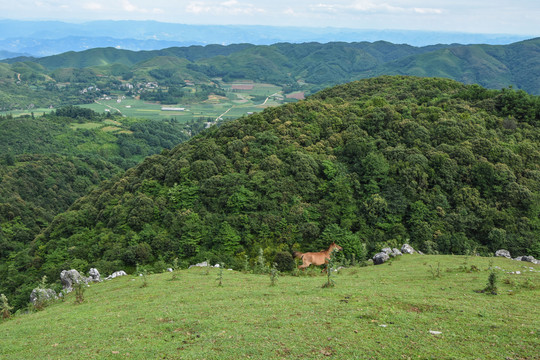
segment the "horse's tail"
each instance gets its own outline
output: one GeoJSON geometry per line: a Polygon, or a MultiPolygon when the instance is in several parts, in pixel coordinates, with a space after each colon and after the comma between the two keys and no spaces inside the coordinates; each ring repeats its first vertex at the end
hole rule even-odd
{"type": "Polygon", "coordinates": [[[303,254],[304,253],[296,252],[298,251],[293,251],[293,258],[302,258],[303,254]]]}

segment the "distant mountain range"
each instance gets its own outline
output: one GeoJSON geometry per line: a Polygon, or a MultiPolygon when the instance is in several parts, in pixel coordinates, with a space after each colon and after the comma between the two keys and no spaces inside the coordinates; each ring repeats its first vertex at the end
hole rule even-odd
{"type": "Polygon", "coordinates": [[[351,42],[374,41],[383,40],[398,44],[407,44],[417,46],[425,46],[431,44],[484,44],[499,45],[512,43],[530,38],[526,36],[498,34],[481,34],[388,30],[369,30],[338,28],[274,27],[270,26],[229,26],[191,25],[145,21],[95,21],[76,24],[54,21],[34,21],[0,20],[0,59],[17,56],[22,53],[36,57],[48,56],[69,51],[80,51],[98,47],[112,47],[137,51],[142,50],[154,50],[177,46],[217,44],[249,43],[257,45],[268,45],[281,42],[299,43],[308,42],[318,42],[323,43],[339,41],[351,42]]]}
{"type": "Polygon", "coordinates": [[[436,45],[421,47],[379,41],[374,43],[366,42],[352,43],[338,42],[323,44],[318,43],[259,45],[246,44],[175,47],[152,51],[133,51],[110,48],[99,48],[39,58],[22,57],[6,60],[2,70],[5,79],[43,79],[46,83],[50,77],[62,82],[59,70],[64,69],[85,69],[84,78],[90,81],[97,76],[116,76],[125,81],[151,81],[184,84],[186,80],[208,83],[216,76],[225,80],[244,79],[281,85],[306,84],[312,92],[327,86],[382,75],[407,75],[450,78],[468,84],[476,83],[489,88],[498,89],[509,86],[524,90],[532,94],[540,95],[540,37],[507,45],[436,45]]]}

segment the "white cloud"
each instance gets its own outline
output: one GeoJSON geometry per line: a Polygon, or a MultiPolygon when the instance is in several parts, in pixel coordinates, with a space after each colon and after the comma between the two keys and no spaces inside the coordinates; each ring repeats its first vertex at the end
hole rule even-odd
{"type": "Polygon", "coordinates": [[[103,6],[101,4],[93,2],[89,2],[91,3],[85,3],[81,6],[85,9],[88,10],[99,10],[103,9],[103,6]]]}
{"type": "Polygon", "coordinates": [[[241,3],[236,0],[229,0],[224,2],[192,2],[187,5],[185,9],[186,12],[199,15],[200,14],[232,15],[249,15],[257,13],[263,13],[267,11],[262,8],[257,7],[252,4],[246,3],[241,3]]]}
{"type": "Polygon", "coordinates": [[[296,15],[295,11],[293,10],[295,9],[293,9],[289,7],[290,8],[285,9],[283,12],[283,14],[288,15],[296,15]]]}
{"type": "Polygon", "coordinates": [[[132,12],[140,12],[142,9],[137,8],[137,7],[129,2],[129,0],[122,0],[122,7],[125,11],[132,12]]]}
{"type": "Polygon", "coordinates": [[[442,14],[443,12],[443,10],[442,9],[426,8],[414,8],[414,12],[422,14],[442,14]]]}
{"type": "Polygon", "coordinates": [[[386,3],[376,3],[369,1],[356,1],[348,4],[333,4],[319,3],[311,6],[310,9],[315,12],[320,12],[338,14],[336,13],[350,14],[351,12],[366,13],[406,13],[429,14],[439,14],[443,13],[443,9],[428,8],[408,7],[396,6],[386,3]]]}

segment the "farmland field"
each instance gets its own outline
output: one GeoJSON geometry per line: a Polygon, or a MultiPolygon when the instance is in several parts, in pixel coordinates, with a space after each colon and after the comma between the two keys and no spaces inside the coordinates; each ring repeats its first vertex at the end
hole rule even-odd
{"type": "Polygon", "coordinates": [[[233,119],[249,113],[261,111],[266,107],[279,105],[283,103],[282,87],[269,84],[252,83],[248,81],[240,83],[220,84],[226,92],[228,97],[218,96],[210,96],[208,100],[199,103],[189,104],[171,104],[163,105],[130,98],[122,99],[118,102],[119,95],[113,95],[111,100],[98,100],[98,103],[78,105],[100,113],[107,111],[114,112],[118,110],[125,116],[129,117],[158,119],[163,118],[172,118],[185,122],[202,118],[215,119],[229,109],[231,110],[222,118],[227,119],[233,119]],[[162,108],[184,108],[184,111],[163,111],[162,108]]]}

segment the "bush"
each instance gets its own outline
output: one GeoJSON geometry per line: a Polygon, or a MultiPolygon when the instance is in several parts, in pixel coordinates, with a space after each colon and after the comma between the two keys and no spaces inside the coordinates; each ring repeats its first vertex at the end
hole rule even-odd
{"type": "Polygon", "coordinates": [[[281,272],[288,271],[292,271],[295,267],[295,263],[293,258],[291,254],[287,252],[277,252],[274,258],[274,262],[276,265],[277,270],[281,272]]]}

